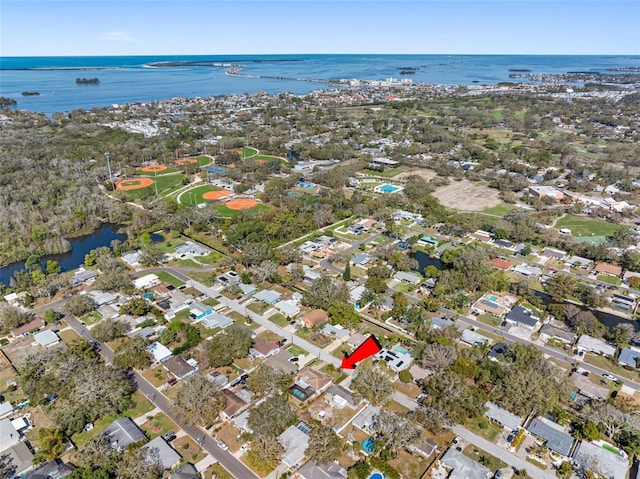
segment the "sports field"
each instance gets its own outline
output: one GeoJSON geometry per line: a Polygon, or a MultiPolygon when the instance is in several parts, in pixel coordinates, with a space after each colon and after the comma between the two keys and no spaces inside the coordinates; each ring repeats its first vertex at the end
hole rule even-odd
{"type": "Polygon", "coordinates": [[[282,163],[287,163],[286,159],[281,157],[270,155],[258,155],[253,158],[258,162],[278,161],[282,163]]]}
{"type": "Polygon", "coordinates": [[[257,211],[264,210],[268,208],[266,205],[255,202],[253,200],[240,199],[236,200],[232,200],[226,203],[221,204],[214,207],[219,214],[224,217],[234,217],[239,215],[244,210],[250,209],[252,211],[257,211]],[[251,205],[255,203],[252,207],[251,205]]]}
{"type": "Polygon", "coordinates": [[[585,216],[571,215],[566,215],[555,222],[555,228],[560,229],[567,228],[571,230],[572,237],[587,237],[596,236],[605,237],[610,236],[617,231],[623,226],[602,220],[591,218],[585,216]]]}
{"type": "Polygon", "coordinates": [[[183,192],[178,199],[180,203],[188,205],[194,205],[222,199],[222,198],[230,195],[230,192],[219,187],[208,185],[201,185],[183,192]]]}
{"type": "Polygon", "coordinates": [[[241,157],[244,158],[251,157],[257,155],[259,151],[257,149],[250,147],[243,147],[241,151],[241,157]]]}
{"type": "Polygon", "coordinates": [[[115,181],[115,186],[116,190],[128,191],[132,191],[136,190],[143,189],[153,184],[153,180],[146,177],[137,178],[118,180],[115,181]]]}
{"type": "Polygon", "coordinates": [[[185,176],[180,174],[174,174],[170,175],[165,175],[154,177],[142,177],[120,180],[116,181],[116,189],[125,191],[129,199],[136,199],[148,196],[150,194],[155,195],[157,185],[157,192],[160,196],[169,189],[181,184],[185,176]]]}
{"type": "Polygon", "coordinates": [[[153,164],[155,165],[148,165],[140,168],[136,170],[136,174],[143,176],[152,176],[161,175],[179,172],[180,171],[178,168],[165,166],[167,165],[153,164]]]}

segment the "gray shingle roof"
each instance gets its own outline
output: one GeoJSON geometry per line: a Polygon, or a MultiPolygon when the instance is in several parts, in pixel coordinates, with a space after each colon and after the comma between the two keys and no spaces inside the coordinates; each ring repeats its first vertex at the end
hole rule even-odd
{"type": "Polygon", "coordinates": [[[543,421],[538,418],[534,418],[527,429],[531,433],[546,440],[546,446],[550,449],[565,456],[568,456],[571,450],[573,443],[573,437],[559,429],[562,427],[554,423],[551,424],[543,421]]]}

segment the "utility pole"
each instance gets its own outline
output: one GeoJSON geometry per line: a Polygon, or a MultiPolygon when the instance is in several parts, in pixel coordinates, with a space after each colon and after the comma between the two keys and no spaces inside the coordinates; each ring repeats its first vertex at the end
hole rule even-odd
{"type": "Polygon", "coordinates": [[[105,155],[107,163],[109,176],[110,181],[113,188],[115,191],[115,183],[114,183],[111,169],[110,164],[110,154],[109,152],[105,152],[105,155]]]}

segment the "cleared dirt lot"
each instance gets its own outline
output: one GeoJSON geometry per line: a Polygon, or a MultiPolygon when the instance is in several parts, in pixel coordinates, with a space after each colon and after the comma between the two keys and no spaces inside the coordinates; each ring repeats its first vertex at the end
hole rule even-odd
{"type": "Polygon", "coordinates": [[[501,203],[498,190],[493,189],[486,186],[475,185],[467,180],[453,181],[448,185],[437,189],[432,195],[439,200],[442,205],[449,208],[453,208],[464,211],[480,211],[486,208],[495,206],[501,203]]]}
{"type": "Polygon", "coordinates": [[[412,168],[399,174],[392,179],[397,180],[405,180],[412,175],[416,175],[421,177],[427,181],[429,181],[437,176],[436,172],[432,170],[428,169],[418,168],[412,168]]]}

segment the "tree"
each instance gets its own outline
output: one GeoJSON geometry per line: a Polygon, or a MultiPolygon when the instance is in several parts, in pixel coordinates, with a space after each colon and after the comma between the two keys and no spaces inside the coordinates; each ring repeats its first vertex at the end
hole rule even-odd
{"type": "Polygon", "coordinates": [[[351,280],[351,269],[350,262],[347,262],[342,276],[343,280],[347,282],[351,280]]]}
{"type": "Polygon", "coordinates": [[[268,398],[249,412],[248,424],[252,431],[259,436],[273,438],[277,437],[282,431],[296,419],[296,415],[291,409],[285,397],[280,395],[275,395],[268,398]]]}
{"type": "Polygon", "coordinates": [[[250,466],[262,475],[266,475],[278,466],[281,460],[281,456],[284,452],[284,447],[274,438],[255,435],[250,444],[247,454],[247,461],[250,466]]]}
{"type": "Polygon", "coordinates": [[[310,431],[309,438],[309,443],[306,452],[307,455],[318,464],[325,464],[338,458],[342,452],[342,447],[341,438],[331,428],[324,426],[317,426],[310,431]]]}
{"type": "Polygon", "coordinates": [[[154,266],[161,263],[164,256],[164,254],[162,250],[158,244],[151,242],[141,247],[140,250],[139,263],[145,266],[154,266]]]}
{"type": "Polygon", "coordinates": [[[377,365],[372,365],[370,361],[360,363],[359,369],[352,381],[351,388],[359,395],[375,405],[380,405],[386,403],[391,397],[394,391],[392,382],[387,374],[377,365]]]}
{"type": "Polygon", "coordinates": [[[0,321],[5,331],[16,328],[22,325],[27,323],[29,319],[28,315],[17,308],[7,305],[3,305],[5,306],[0,306],[0,321]]]}
{"type": "Polygon", "coordinates": [[[152,310],[152,306],[145,298],[141,297],[133,297],[128,301],[121,305],[119,310],[120,314],[125,314],[130,315],[136,317],[142,316],[146,314],[152,310]]]}
{"type": "Polygon", "coordinates": [[[406,296],[402,292],[398,292],[393,295],[393,301],[394,305],[391,311],[391,316],[397,320],[403,320],[406,314],[409,302],[406,296]]]}
{"type": "Polygon", "coordinates": [[[420,437],[422,428],[412,420],[410,416],[406,414],[402,415],[387,411],[382,411],[377,416],[373,428],[376,432],[376,439],[381,442],[383,446],[395,455],[400,449],[405,448],[420,437]]]}
{"type": "Polygon", "coordinates": [[[13,477],[16,471],[16,465],[13,464],[12,456],[8,453],[0,453],[0,477],[9,478],[13,477]]]}
{"type": "Polygon", "coordinates": [[[573,467],[570,462],[566,461],[563,461],[557,468],[557,474],[560,478],[565,479],[569,479],[573,473],[573,467]]]}
{"type": "Polygon", "coordinates": [[[67,441],[62,433],[59,429],[49,429],[45,428],[39,430],[37,435],[38,445],[38,462],[44,462],[47,460],[54,459],[64,452],[67,441]]]}
{"type": "Polygon", "coordinates": [[[130,368],[144,369],[150,365],[152,361],[151,355],[148,350],[149,341],[139,336],[124,339],[115,349],[114,354],[113,364],[118,367],[127,369],[130,368]]]}
{"type": "Polygon", "coordinates": [[[246,383],[247,388],[253,393],[259,395],[265,395],[273,393],[279,390],[283,391],[291,385],[291,376],[286,374],[281,371],[261,362],[252,372],[246,383]]]}
{"type": "Polygon", "coordinates": [[[413,377],[409,370],[406,369],[399,371],[398,376],[399,380],[403,383],[410,383],[413,381],[413,377]]]}
{"type": "Polygon", "coordinates": [[[272,279],[277,272],[277,263],[271,260],[263,260],[258,266],[253,267],[253,272],[258,282],[262,283],[263,282],[272,279]]]}
{"type": "Polygon", "coordinates": [[[60,273],[61,269],[61,268],[57,261],[53,260],[47,260],[45,266],[45,271],[47,275],[56,274],[60,273]]]}
{"type": "Polygon", "coordinates": [[[576,424],[575,423],[574,428],[575,436],[579,439],[586,439],[590,441],[594,441],[600,438],[600,432],[596,424],[588,420],[582,423],[576,424]]]}
{"type": "Polygon", "coordinates": [[[605,429],[605,433],[610,440],[615,436],[623,431],[631,431],[635,433],[640,432],[640,412],[633,410],[624,411],[609,403],[605,403],[588,407],[584,415],[592,421],[602,425],[605,429]]]}
{"type": "Polygon", "coordinates": [[[56,322],[61,318],[61,314],[58,312],[52,309],[47,309],[43,314],[43,320],[44,320],[46,324],[52,324],[56,322]]]}
{"type": "Polygon", "coordinates": [[[134,448],[126,451],[118,462],[116,468],[118,479],[161,479],[163,471],[162,463],[157,449],[153,450],[142,448],[134,448]]]}
{"type": "Polygon", "coordinates": [[[352,305],[344,302],[334,302],[329,308],[327,312],[331,320],[331,324],[338,324],[350,329],[357,328],[361,324],[362,318],[354,309],[352,305]]]}
{"type": "Polygon", "coordinates": [[[323,309],[327,311],[333,303],[337,302],[348,303],[348,291],[344,281],[325,275],[312,282],[304,293],[302,303],[309,307],[323,309]]]}
{"type": "Polygon", "coordinates": [[[368,462],[364,460],[359,460],[361,461],[356,462],[353,466],[348,469],[348,479],[367,479],[371,472],[371,467],[368,462]]]}
{"type": "Polygon", "coordinates": [[[176,416],[189,425],[197,424],[204,427],[208,427],[216,421],[220,413],[226,405],[226,399],[222,392],[220,387],[214,383],[199,375],[192,375],[183,381],[178,388],[174,401],[173,411],[176,416]]]}
{"type": "Polygon", "coordinates": [[[208,356],[210,365],[213,367],[226,366],[230,365],[234,359],[238,359],[246,356],[251,346],[252,342],[251,335],[247,332],[238,328],[228,328],[213,337],[210,343],[210,347],[208,356]]]}
{"type": "Polygon", "coordinates": [[[432,370],[437,374],[448,369],[455,362],[458,357],[455,347],[442,345],[435,343],[424,345],[419,361],[423,366],[432,370]]]}
{"type": "Polygon", "coordinates": [[[79,317],[83,316],[87,314],[95,309],[95,302],[90,296],[86,295],[75,295],[70,297],[67,301],[64,306],[65,311],[70,314],[74,316],[79,317]]]}
{"type": "Polygon", "coordinates": [[[575,294],[577,286],[577,282],[574,277],[561,273],[557,273],[550,278],[549,278],[545,284],[545,290],[551,297],[554,302],[562,303],[566,299],[571,299],[575,294]]]}
{"type": "Polygon", "coordinates": [[[626,324],[622,323],[617,325],[610,329],[607,335],[608,338],[616,347],[619,350],[628,345],[629,341],[631,337],[634,332],[634,327],[630,324],[626,324]]]}
{"type": "Polygon", "coordinates": [[[125,321],[115,320],[108,318],[97,323],[91,331],[91,335],[96,341],[105,342],[110,342],[117,338],[125,336],[130,328],[129,324],[125,321]]]}

